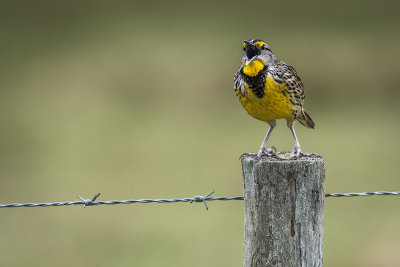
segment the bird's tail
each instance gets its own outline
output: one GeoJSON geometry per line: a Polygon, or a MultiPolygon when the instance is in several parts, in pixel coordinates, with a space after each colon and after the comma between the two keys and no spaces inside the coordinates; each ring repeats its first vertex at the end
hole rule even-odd
{"type": "Polygon", "coordinates": [[[303,108],[297,118],[298,121],[303,125],[309,128],[315,129],[314,128],[315,124],[307,112],[306,112],[303,108]]]}

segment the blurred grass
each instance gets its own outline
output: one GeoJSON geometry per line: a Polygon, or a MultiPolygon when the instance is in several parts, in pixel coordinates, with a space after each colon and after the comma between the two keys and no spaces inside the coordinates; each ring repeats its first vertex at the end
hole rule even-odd
{"type": "MultiPolygon", "coordinates": [[[[88,198],[99,191],[104,199],[191,197],[215,189],[218,196],[242,195],[241,169],[238,158],[243,152],[256,151],[266,131],[266,125],[251,118],[243,111],[233,92],[232,81],[241,56],[241,41],[252,37],[266,40],[277,56],[295,67],[306,85],[306,108],[318,125],[314,132],[300,126],[296,128],[304,150],[323,154],[326,161],[326,192],[354,192],[399,189],[397,165],[399,146],[398,104],[399,32],[398,3],[390,1],[337,1],[329,3],[315,1],[258,3],[252,8],[240,3],[175,1],[171,2],[110,2],[105,1],[72,3],[66,1],[8,2],[1,11],[0,76],[0,151],[1,203],[73,200],[77,194],[88,198]]],[[[1,210],[0,237],[0,266],[205,266],[241,266],[243,254],[243,210],[241,202],[209,202],[210,210],[206,213],[202,204],[155,204],[84,208],[74,207],[1,210]]],[[[400,220],[394,196],[346,199],[327,199],[325,213],[324,266],[398,266],[397,245],[400,236],[396,228],[400,220]]],[[[282,150],[292,149],[292,138],[284,122],[279,122],[270,142],[282,150]]]]}

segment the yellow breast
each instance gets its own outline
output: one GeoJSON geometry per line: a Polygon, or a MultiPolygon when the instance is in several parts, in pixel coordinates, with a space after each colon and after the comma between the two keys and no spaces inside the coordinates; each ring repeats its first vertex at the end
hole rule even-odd
{"type": "Polygon", "coordinates": [[[285,84],[281,84],[277,82],[268,74],[266,78],[265,89],[265,95],[261,98],[257,97],[246,84],[246,88],[247,92],[243,97],[241,94],[239,98],[242,105],[249,114],[255,118],[264,121],[269,121],[277,119],[292,119],[292,105],[290,102],[289,95],[285,84]]]}

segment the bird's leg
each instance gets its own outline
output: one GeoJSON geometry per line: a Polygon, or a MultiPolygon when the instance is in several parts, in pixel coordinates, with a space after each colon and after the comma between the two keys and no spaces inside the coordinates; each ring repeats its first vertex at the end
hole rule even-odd
{"type": "Polygon", "coordinates": [[[276,125],[276,121],[271,121],[273,122],[269,122],[270,127],[269,128],[267,133],[261,145],[259,152],[257,153],[257,157],[261,157],[264,153],[266,156],[270,156],[274,155],[274,150],[276,153],[276,148],[273,146],[267,149],[266,146],[267,143],[272,131],[275,127],[276,125]]]}
{"type": "Polygon", "coordinates": [[[266,145],[272,131],[275,128],[276,124],[276,120],[267,123],[270,125],[270,126],[266,135],[262,143],[259,151],[257,154],[253,153],[245,153],[241,156],[245,155],[250,156],[255,156],[259,158],[264,155],[269,156],[274,156],[276,151],[276,149],[273,145],[271,148],[266,149],[266,145]]]}
{"type": "Polygon", "coordinates": [[[287,121],[287,125],[290,129],[294,138],[295,144],[295,146],[293,150],[294,157],[297,158],[300,156],[308,157],[312,157],[314,154],[305,153],[301,151],[300,145],[294,129],[294,121],[287,121]]]}

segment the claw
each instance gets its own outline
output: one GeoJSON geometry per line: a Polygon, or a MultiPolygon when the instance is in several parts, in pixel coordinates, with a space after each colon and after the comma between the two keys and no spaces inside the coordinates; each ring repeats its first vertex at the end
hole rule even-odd
{"type": "Polygon", "coordinates": [[[294,148],[292,153],[294,154],[293,160],[294,159],[298,159],[300,157],[312,157],[316,155],[317,154],[312,153],[308,153],[302,152],[300,146],[295,146],[295,148],[294,148]]]}
{"type": "Polygon", "coordinates": [[[269,149],[261,148],[259,151],[257,155],[258,158],[260,158],[264,155],[268,157],[274,156],[277,150],[276,149],[273,145],[272,147],[268,148],[269,149]]]}
{"type": "Polygon", "coordinates": [[[261,148],[258,153],[245,153],[241,155],[240,159],[244,156],[250,156],[255,157],[259,159],[263,156],[272,157],[276,156],[276,153],[277,151],[275,146],[273,146],[267,149],[265,148],[261,148]]]}

